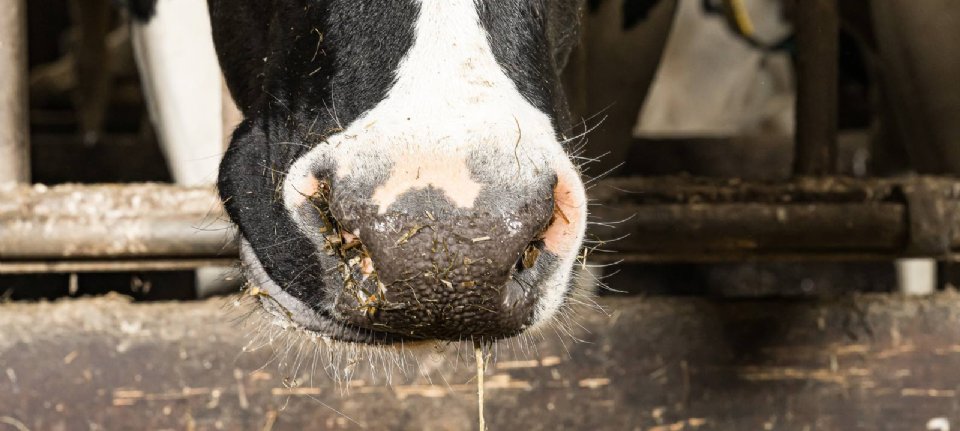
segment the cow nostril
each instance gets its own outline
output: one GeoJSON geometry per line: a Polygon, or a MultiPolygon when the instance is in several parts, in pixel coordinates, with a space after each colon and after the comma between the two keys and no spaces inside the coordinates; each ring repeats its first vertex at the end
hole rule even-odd
{"type": "Polygon", "coordinates": [[[338,257],[347,267],[342,270],[345,274],[352,273],[355,269],[363,278],[367,278],[374,274],[373,262],[369,253],[358,235],[352,232],[333,215],[330,204],[331,198],[331,189],[329,181],[323,180],[318,182],[313,194],[307,198],[314,211],[317,231],[323,239],[323,251],[327,256],[338,257]]]}
{"type": "Polygon", "coordinates": [[[546,241],[550,230],[558,223],[567,224],[571,223],[569,219],[557,198],[558,191],[560,190],[560,185],[558,181],[558,177],[555,176],[553,182],[553,210],[548,217],[546,222],[531,242],[527,244],[517,261],[514,269],[519,272],[533,268],[537,263],[541,254],[547,247],[546,241]]]}
{"type": "Polygon", "coordinates": [[[318,233],[323,236],[326,245],[325,250],[328,255],[333,255],[338,254],[337,251],[345,251],[353,248],[359,245],[359,238],[349,232],[341,226],[337,219],[333,216],[330,203],[331,195],[330,183],[326,179],[318,182],[313,194],[308,197],[308,202],[312,207],[316,221],[316,228],[318,233]]]}
{"type": "Polygon", "coordinates": [[[536,239],[528,244],[519,257],[514,269],[519,272],[533,268],[536,264],[544,247],[544,243],[542,239],[536,239]]]}
{"type": "Polygon", "coordinates": [[[541,236],[544,243],[544,249],[554,254],[564,255],[575,251],[580,242],[586,222],[586,207],[587,203],[583,184],[576,172],[570,169],[558,171],[557,183],[554,188],[554,207],[552,216],[545,230],[541,236]]]}

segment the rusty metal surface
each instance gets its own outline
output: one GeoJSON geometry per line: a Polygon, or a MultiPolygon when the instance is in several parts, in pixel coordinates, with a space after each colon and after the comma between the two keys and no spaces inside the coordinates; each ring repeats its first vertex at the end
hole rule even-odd
{"type": "Polygon", "coordinates": [[[613,225],[603,233],[613,239],[630,235],[620,242],[613,242],[611,246],[622,252],[680,254],[686,252],[707,254],[734,251],[754,251],[773,254],[781,252],[809,253],[850,251],[859,252],[897,253],[907,241],[907,230],[903,205],[891,204],[704,204],[624,205],[607,207],[601,213],[610,219],[630,221],[613,225]]]}
{"type": "MultiPolygon", "coordinates": [[[[487,421],[491,430],[833,430],[887,430],[924,429],[932,419],[960,420],[960,406],[956,402],[960,378],[960,295],[950,292],[922,300],[887,296],[846,297],[820,301],[719,301],[662,298],[602,300],[612,315],[588,311],[579,317],[587,331],[577,331],[584,342],[562,344],[551,332],[515,357],[505,346],[487,373],[487,421]]],[[[448,357],[447,365],[425,364],[434,385],[422,377],[397,377],[390,386],[360,370],[346,392],[326,377],[317,376],[311,384],[304,371],[312,368],[312,347],[279,345],[290,363],[301,356],[303,386],[291,388],[283,382],[294,373],[280,371],[269,350],[241,354],[248,330],[225,318],[224,299],[195,303],[136,305],[115,298],[39,304],[5,304],[0,310],[0,421],[0,430],[15,420],[28,429],[245,429],[361,429],[353,420],[373,430],[465,430],[477,428],[470,356],[448,357]]]]}
{"type": "Polygon", "coordinates": [[[9,182],[26,182],[30,181],[28,102],[27,80],[28,82],[27,59],[26,0],[0,0],[0,46],[0,183],[9,182]]]}
{"type": "Polygon", "coordinates": [[[591,189],[592,216],[598,224],[591,234],[603,242],[603,249],[627,254],[616,257],[630,261],[690,261],[755,259],[785,259],[880,260],[906,256],[929,256],[953,261],[960,248],[960,181],[951,178],[913,177],[879,179],[859,179],[838,177],[800,178],[787,182],[769,182],[676,177],[615,179],[602,182],[591,189]]]}

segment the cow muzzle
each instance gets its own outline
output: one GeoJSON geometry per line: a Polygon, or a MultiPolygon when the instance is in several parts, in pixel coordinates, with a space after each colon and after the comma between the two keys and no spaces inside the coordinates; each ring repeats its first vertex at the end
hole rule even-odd
{"type": "Polygon", "coordinates": [[[353,327],[395,334],[406,338],[456,340],[466,338],[498,339],[518,334],[533,324],[546,279],[556,270],[558,254],[546,246],[556,238],[557,226],[573,223],[557,203],[565,199],[556,195],[570,186],[558,183],[558,175],[542,175],[539,180],[503,189],[478,181],[479,187],[462,186],[469,190],[451,190],[418,181],[415,175],[398,182],[389,178],[372,187],[355,184],[356,177],[316,173],[305,182],[308,193],[300,203],[297,212],[302,229],[310,233],[329,272],[327,279],[328,314],[353,327]],[[469,193],[468,199],[456,194],[469,193]]]}

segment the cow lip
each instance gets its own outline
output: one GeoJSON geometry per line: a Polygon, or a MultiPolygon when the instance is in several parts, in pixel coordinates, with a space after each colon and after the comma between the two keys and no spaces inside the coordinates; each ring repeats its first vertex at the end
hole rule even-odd
{"type": "MultiPolygon", "coordinates": [[[[480,339],[490,341],[512,338],[523,333],[530,327],[535,314],[538,297],[535,292],[537,288],[528,286],[511,279],[506,281],[498,290],[502,292],[500,311],[492,311],[483,320],[489,327],[482,330],[477,328],[478,332],[455,332],[455,328],[445,325],[446,320],[461,320],[463,315],[441,317],[431,320],[429,316],[423,320],[420,316],[423,310],[412,310],[413,304],[406,303],[401,307],[393,309],[384,308],[372,315],[365,309],[352,309],[341,315],[342,309],[336,314],[319,312],[327,319],[361,331],[368,331],[382,337],[391,336],[402,342],[408,342],[412,340],[442,342],[453,342],[465,339],[480,339]],[[531,297],[532,301],[529,305],[523,306],[526,297],[531,297]]],[[[486,304],[459,305],[472,311],[475,315],[489,309],[486,304]]],[[[433,314],[443,310],[432,309],[433,314]]],[[[390,307],[387,302],[381,307],[390,307]]]]}
{"type": "Polygon", "coordinates": [[[293,328],[316,337],[333,341],[379,346],[416,343],[428,340],[355,326],[343,321],[333,318],[326,313],[310,308],[283,290],[268,276],[246,240],[241,240],[241,258],[244,272],[251,281],[247,289],[247,295],[255,297],[261,309],[273,320],[266,323],[285,328],[293,328]]]}
{"type": "MultiPolygon", "coordinates": [[[[337,318],[327,311],[311,307],[301,302],[282,289],[268,276],[246,240],[241,240],[241,254],[244,270],[250,283],[246,294],[256,298],[260,307],[270,319],[266,324],[275,325],[284,328],[291,328],[316,338],[331,341],[384,347],[396,345],[409,346],[423,343],[456,341],[457,339],[441,337],[423,336],[395,331],[389,331],[354,324],[347,319],[337,318]]],[[[480,336],[486,340],[506,339],[515,336],[529,329],[530,324],[524,324],[513,332],[495,336],[480,336]]],[[[551,268],[547,271],[554,271],[558,268],[551,268]]],[[[544,251],[544,256],[552,254],[544,251]]],[[[541,257],[539,264],[545,260],[541,257]]],[[[523,271],[532,270],[528,268],[523,271]]]]}

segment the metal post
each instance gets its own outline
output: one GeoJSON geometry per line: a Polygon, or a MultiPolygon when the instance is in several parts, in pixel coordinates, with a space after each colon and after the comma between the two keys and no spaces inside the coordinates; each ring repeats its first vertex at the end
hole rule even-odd
{"type": "Polygon", "coordinates": [[[0,0],[0,39],[0,183],[9,182],[26,182],[30,181],[29,162],[29,133],[27,77],[26,0],[0,0]]]}
{"type": "Polygon", "coordinates": [[[824,175],[835,171],[838,121],[838,61],[839,13],[836,0],[805,0],[797,3],[796,16],[797,51],[797,122],[794,170],[797,175],[824,175]]]}

